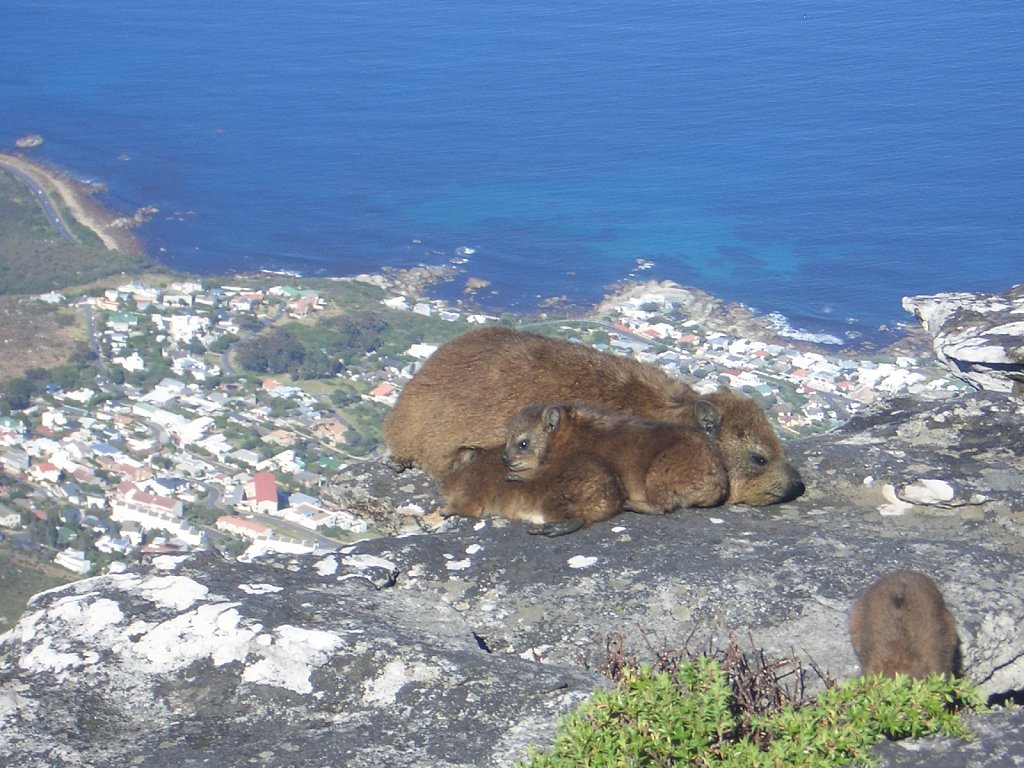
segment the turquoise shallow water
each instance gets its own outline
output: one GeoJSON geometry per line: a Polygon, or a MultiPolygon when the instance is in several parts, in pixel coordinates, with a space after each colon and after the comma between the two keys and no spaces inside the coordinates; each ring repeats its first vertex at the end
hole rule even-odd
{"type": "Polygon", "coordinates": [[[1023,278],[1024,70],[1019,53],[1022,19],[1011,3],[745,3],[593,2],[564,7],[527,0],[499,7],[459,0],[434,4],[313,1],[294,8],[259,0],[242,8],[197,2],[14,2],[6,4],[0,60],[0,146],[9,149],[22,133],[40,132],[47,141],[34,155],[107,185],[104,203],[126,211],[153,204],[162,212],[139,232],[152,252],[172,266],[201,273],[269,268],[312,274],[348,274],[389,266],[446,262],[460,246],[473,248],[465,270],[493,282],[482,300],[492,307],[531,310],[542,297],[563,295],[586,304],[633,271],[639,258],[654,263],[639,276],[674,279],[787,317],[794,326],[840,338],[877,336],[877,326],[911,320],[900,308],[901,295],[959,289],[1002,290],[1023,278]]]}

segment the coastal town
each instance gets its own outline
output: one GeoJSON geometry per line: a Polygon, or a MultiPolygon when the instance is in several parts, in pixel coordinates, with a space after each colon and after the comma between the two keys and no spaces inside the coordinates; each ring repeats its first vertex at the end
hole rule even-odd
{"type": "MultiPolygon", "coordinates": [[[[17,402],[6,392],[0,428],[0,535],[40,552],[74,576],[94,574],[138,555],[214,548],[247,559],[268,552],[302,553],[330,550],[377,533],[371,523],[328,501],[323,491],[335,475],[350,464],[381,457],[380,425],[405,383],[442,341],[479,324],[513,321],[424,298],[378,276],[314,281],[288,276],[279,283],[265,276],[258,280],[172,279],[159,283],[133,279],[101,291],[42,294],[30,299],[84,317],[96,376],[68,387],[51,382],[17,402]],[[279,327],[312,328],[345,301],[335,287],[358,287],[394,329],[418,321],[417,338],[398,349],[359,349],[332,361],[328,375],[312,383],[243,367],[239,347],[279,327]]],[[[519,325],[651,362],[708,390],[726,384],[761,401],[784,437],[827,432],[876,400],[904,393],[940,393],[965,387],[928,357],[886,354],[853,356],[774,338],[768,341],[728,333],[690,311],[697,302],[689,290],[672,284],[633,285],[586,317],[540,318],[519,325]]]]}

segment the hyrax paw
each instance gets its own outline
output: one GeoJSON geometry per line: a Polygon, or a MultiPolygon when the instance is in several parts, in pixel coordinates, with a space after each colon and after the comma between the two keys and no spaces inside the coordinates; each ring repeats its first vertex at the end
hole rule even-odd
{"type": "Polygon", "coordinates": [[[567,520],[565,521],[551,522],[540,524],[531,524],[528,528],[528,532],[532,535],[542,535],[548,537],[556,537],[566,535],[574,532],[582,528],[584,524],[579,520],[567,520]]]}

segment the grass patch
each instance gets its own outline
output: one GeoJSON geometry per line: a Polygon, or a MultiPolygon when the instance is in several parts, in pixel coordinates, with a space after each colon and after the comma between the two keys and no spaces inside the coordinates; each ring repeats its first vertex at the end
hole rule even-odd
{"type": "Polygon", "coordinates": [[[40,592],[78,579],[78,576],[45,560],[41,560],[35,556],[16,547],[9,542],[0,543],[0,633],[9,630],[24,613],[29,598],[40,592]]]}
{"type": "Polygon", "coordinates": [[[73,307],[57,308],[42,302],[22,297],[0,295],[0,381],[18,377],[31,368],[49,369],[66,362],[70,357],[76,345],[86,343],[86,334],[79,310],[73,307]]]}
{"type": "Polygon", "coordinates": [[[617,651],[608,655],[603,668],[618,683],[614,689],[597,691],[587,702],[564,718],[551,751],[532,753],[518,768],[578,768],[582,766],[721,766],[725,768],[752,768],[774,766],[821,768],[850,764],[873,765],[870,747],[879,741],[937,734],[966,739],[971,738],[960,716],[961,711],[983,708],[981,697],[968,681],[935,675],[928,679],[860,677],[837,684],[825,677],[828,688],[816,697],[804,696],[804,672],[794,660],[767,661],[761,653],[745,654],[733,640],[726,650],[677,656],[661,655],[655,665],[641,665],[617,651]]]}

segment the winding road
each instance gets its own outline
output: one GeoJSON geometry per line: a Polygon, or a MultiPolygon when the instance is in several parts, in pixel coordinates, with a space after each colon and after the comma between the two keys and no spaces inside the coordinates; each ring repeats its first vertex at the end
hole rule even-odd
{"type": "Polygon", "coordinates": [[[35,200],[60,235],[65,239],[73,243],[79,243],[78,239],[68,228],[60,216],[53,202],[42,187],[29,175],[16,166],[0,158],[0,168],[5,170],[28,187],[31,191],[35,200]]]}

